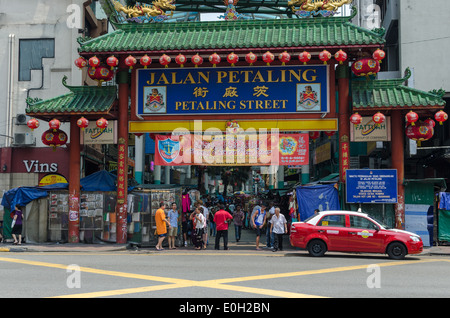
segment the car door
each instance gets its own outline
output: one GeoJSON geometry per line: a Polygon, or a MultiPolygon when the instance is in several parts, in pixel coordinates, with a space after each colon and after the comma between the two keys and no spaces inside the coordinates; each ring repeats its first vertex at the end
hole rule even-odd
{"type": "Polygon", "coordinates": [[[383,252],[384,246],[383,244],[384,240],[383,234],[378,230],[378,226],[372,221],[366,217],[354,215],[349,215],[350,222],[348,231],[348,235],[347,242],[348,240],[349,251],[360,252],[369,252],[378,253],[383,252]]]}
{"type": "Polygon", "coordinates": [[[329,251],[347,251],[348,249],[346,228],[345,225],[345,214],[330,214],[322,217],[319,221],[316,226],[316,231],[327,238],[327,246],[329,251]]]}

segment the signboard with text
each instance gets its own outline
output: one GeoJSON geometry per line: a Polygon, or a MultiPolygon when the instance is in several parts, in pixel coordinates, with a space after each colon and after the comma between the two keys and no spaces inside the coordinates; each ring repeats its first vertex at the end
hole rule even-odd
{"type": "Polygon", "coordinates": [[[362,169],[358,170],[348,169],[346,172],[346,195],[347,203],[397,203],[397,169],[392,169],[379,170],[377,169],[362,169]]]}
{"type": "Polygon", "coordinates": [[[235,115],[244,114],[309,113],[320,113],[329,112],[329,65],[302,65],[296,66],[235,67],[189,68],[137,69],[137,97],[136,114],[140,116],[159,115],[231,114],[235,115]]]}

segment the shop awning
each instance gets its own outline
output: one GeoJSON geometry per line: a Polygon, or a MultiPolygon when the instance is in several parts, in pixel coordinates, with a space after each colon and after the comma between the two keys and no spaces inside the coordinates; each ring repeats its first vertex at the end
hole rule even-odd
{"type": "Polygon", "coordinates": [[[406,110],[427,110],[434,111],[444,108],[446,104],[439,92],[427,92],[411,88],[403,85],[411,76],[411,72],[407,68],[405,78],[400,79],[382,80],[372,80],[364,78],[353,79],[351,87],[352,91],[353,110],[361,113],[385,110],[403,109],[406,110]]]}
{"type": "Polygon", "coordinates": [[[67,94],[46,100],[39,100],[27,99],[27,105],[26,114],[30,116],[46,120],[50,120],[56,117],[63,121],[69,121],[70,116],[83,116],[89,119],[89,116],[95,116],[98,120],[98,116],[104,116],[106,119],[115,117],[112,111],[117,99],[117,86],[70,86],[65,83],[67,78],[65,75],[62,81],[64,86],[71,91],[67,94]]]}

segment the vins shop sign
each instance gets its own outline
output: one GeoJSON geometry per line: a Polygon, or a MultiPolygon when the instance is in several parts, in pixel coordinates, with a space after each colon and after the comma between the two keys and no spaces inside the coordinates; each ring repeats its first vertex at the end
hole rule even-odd
{"type": "Polygon", "coordinates": [[[39,160],[23,160],[23,163],[25,167],[27,173],[54,173],[58,171],[58,164],[56,163],[40,163],[39,160]]]}

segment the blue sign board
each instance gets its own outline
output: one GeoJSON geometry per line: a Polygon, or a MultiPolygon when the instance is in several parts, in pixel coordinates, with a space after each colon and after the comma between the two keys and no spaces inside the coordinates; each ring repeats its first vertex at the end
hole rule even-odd
{"type": "Polygon", "coordinates": [[[228,67],[194,68],[187,68],[141,69],[137,70],[137,102],[136,113],[141,116],[152,115],[167,115],[224,114],[291,113],[318,113],[329,112],[329,65],[299,65],[298,66],[228,67]]]}
{"type": "Polygon", "coordinates": [[[362,170],[354,170],[350,169],[346,171],[346,197],[347,203],[397,203],[397,169],[375,170],[366,169],[362,170]]]}

